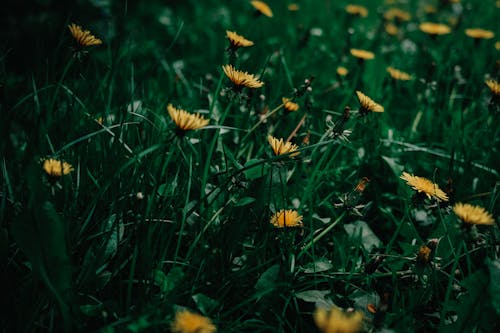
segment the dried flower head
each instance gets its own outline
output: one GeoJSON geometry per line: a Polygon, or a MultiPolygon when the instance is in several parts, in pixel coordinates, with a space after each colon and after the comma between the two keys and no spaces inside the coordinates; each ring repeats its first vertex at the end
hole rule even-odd
{"type": "Polygon", "coordinates": [[[391,77],[395,80],[407,81],[412,79],[411,75],[405,72],[399,70],[392,67],[387,67],[387,71],[391,77]]]}
{"type": "Polygon", "coordinates": [[[384,25],[384,26],[386,33],[392,36],[394,36],[398,34],[399,33],[399,29],[395,24],[391,23],[388,23],[384,25]]]}
{"type": "Polygon", "coordinates": [[[497,96],[500,95],[500,83],[494,80],[488,80],[484,82],[486,83],[486,84],[489,88],[492,93],[497,96]]]}
{"type": "Polygon", "coordinates": [[[256,9],[258,13],[262,14],[268,17],[273,17],[273,14],[271,9],[265,2],[261,1],[250,1],[251,5],[256,9]]]}
{"type": "Polygon", "coordinates": [[[347,68],[342,66],[338,66],[340,67],[337,67],[336,71],[339,76],[346,76],[349,72],[347,68]]]}
{"type": "Polygon", "coordinates": [[[431,257],[432,249],[425,245],[422,245],[419,249],[418,253],[417,254],[417,262],[419,262],[423,264],[425,264],[429,262],[431,257]]]}
{"type": "Polygon", "coordinates": [[[235,32],[230,31],[226,31],[226,35],[230,43],[232,48],[244,47],[248,47],[254,45],[253,41],[248,40],[242,36],[239,35],[235,32]]]}
{"type": "Polygon", "coordinates": [[[409,21],[411,19],[411,15],[409,13],[398,8],[390,8],[384,12],[384,18],[387,20],[397,20],[401,22],[405,21],[409,21]]]}
{"type": "Polygon", "coordinates": [[[321,308],[316,309],[313,315],[314,320],[317,326],[322,333],[354,333],[358,332],[362,329],[363,325],[363,316],[361,312],[357,311],[350,312],[346,312],[336,307],[332,307],[329,311],[325,309],[321,308]]]}
{"type": "Polygon", "coordinates": [[[400,178],[406,181],[408,186],[409,186],[419,193],[423,194],[429,199],[434,198],[439,201],[448,201],[449,199],[446,193],[440,189],[438,185],[429,180],[425,178],[412,175],[404,171],[400,178]]]}
{"type": "Polygon", "coordinates": [[[490,39],[494,37],[495,35],[493,31],[481,29],[482,28],[471,28],[465,30],[465,34],[469,37],[476,39],[490,39]]]}
{"type": "Polygon", "coordinates": [[[424,22],[419,25],[419,29],[423,32],[430,35],[443,35],[448,34],[452,31],[448,25],[438,23],[428,22],[424,22]]]}
{"type": "Polygon", "coordinates": [[[294,112],[298,110],[299,110],[299,105],[296,103],[291,101],[289,98],[284,97],[283,96],[282,101],[285,111],[290,112],[294,112]]]}
{"type": "Polygon", "coordinates": [[[227,77],[238,87],[258,88],[262,87],[264,83],[258,80],[254,75],[247,72],[237,70],[230,64],[222,66],[222,68],[227,77]]]}
{"type": "Polygon", "coordinates": [[[91,34],[91,32],[87,30],[82,30],[81,26],[80,26],[73,23],[69,25],[68,26],[68,27],[73,37],[80,47],[84,47],[102,44],[102,40],[97,38],[91,34]]]}
{"type": "Polygon", "coordinates": [[[302,219],[303,217],[299,215],[297,211],[293,210],[281,210],[276,213],[271,217],[270,222],[273,226],[278,228],[293,227],[303,227],[302,219]]]}
{"type": "Polygon", "coordinates": [[[345,11],[350,14],[362,17],[364,17],[368,16],[368,11],[366,7],[359,5],[350,4],[345,7],[345,11]]]}
{"type": "Polygon", "coordinates": [[[61,176],[69,174],[70,172],[74,170],[71,164],[64,162],[60,160],[50,158],[43,161],[43,169],[49,176],[54,177],[61,177],[61,176]]]}
{"type": "Polygon", "coordinates": [[[359,111],[360,114],[363,115],[367,114],[369,112],[384,112],[384,107],[372,100],[372,99],[361,92],[356,90],[356,94],[360,103],[361,107],[359,111]]]}
{"type": "Polygon", "coordinates": [[[191,130],[196,130],[204,127],[208,125],[210,119],[205,119],[199,114],[191,114],[184,110],[173,107],[172,104],[168,104],[167,109],[170,116],[179,130],[183,132],[191,130]]]}
{"type": "Polygon", "coordinates": [[[495,222],[491,214],[482,207],[469,204],[458,203],[453,206],[453,210],[456,215],[465,223],[469,224],[486,225],[493,225],[495,222]]]}
{"type": "Polygon", "coordinates": [[[284,142],[283,138],[279,139],[279,140],[276,138],[270,135],[268,135],[268,141],[273,151],[276,156],[287,154],[290,154],[291,157],[295,157],[301,153],[297,151],[298,147],[298,146],[288,141],[284,142]]]}
{"type": "Polygon", "coordinates": [[[370,60],[375,58],[375,56],[373,52],[368,51],[360,49],[350,49],[350,51],[351,55],[359,59],[364,60],[370,60]]]}
{"type": "Polygon", "coordinates": [[[216,332],[216,327],[209,318],[203,316],[186,310],[183,310],[176,313],[174,321],[171,324],[171,329],[173,333],[212,333],[216,332]]]}
{"type": "Polygon", "coordinates": [[[288,10],[291,11],[298,11],[300,8],[298,4],[296,3],[290,3],[287,7],[288,10]]]}

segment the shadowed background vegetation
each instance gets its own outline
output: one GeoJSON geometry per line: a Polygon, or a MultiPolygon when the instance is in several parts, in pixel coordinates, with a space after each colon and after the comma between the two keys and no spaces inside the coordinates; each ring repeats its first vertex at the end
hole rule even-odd
{"type": "Polygon", "coordinates": [[[363,312],[365,332],[494,332],[500,330],[500,275],[498,214],[499,178],[499,102],[485,84],[486,79],[499,79],[498,5],[495,1],[427,2],[359,1],[370,11],[367,17],[351,16],[344,11],[348,1],[301,1],[297,12],[288,10],[289,1],[269,1],[274,17],[259,16],[247,1],[7,1],[2,7],[0,37],[0,208],[1,331],[6,332],[58,331],[109,332],[168,332],[175,312],[182,306],[211,318],[219,332],[316,332],[312,314],[317,306],[351,308],[363,312]],[[399,178],[404,170],[431,180],[447,192],[450,202],[418,201],[412,190],[399,178]],[[353,131],[346,141],[327,135],[332,122],[340,123],[346,107],[359,110],[358,89],[385,107],[385,112],[360,116],[353,111],[342,129],[353,131]],[[179,136],[165,108],[169,103],[212,120],[208,127],[179,136]],[[455,202],[466,202],[486,208],[497,222],[493,226],[464,226],[451,210],[455,202]],[[220,67],[229,63],[261,77],[264,87],[236,93],[220,67]],[[77,23],[104,42],[76,54],[68,24],[77,23]],[[303,217],[303,228],[273,228],[268,219],[280,209],[296,209],[303,217]],[[299,157],[274,157],[266,135],[290,139],[299,146],[299,157]],[[47,177],[41,162],[50,156],[71,163],[74,172],[59,178],[47,177]],[[383,12],[394,6],[411,13],[410,21],[397,23],[398,35],[388,35],[383,12]],[[225,30],[235,31],[256,43],[230,56],[225,30]],[[425,20],[450,25],[451,34],[431,37],[418,29],[425,20]],[[473,26],[495,31],[494,39],[474,40],[463,33],[473,26]],[[297,112],[271,111],[281,106],[283,97],[293,97],[300,107],[297,112]],[[387,74],[388,65],[410,73],[413,80],[397,81],[387,74]],[[374,60],[361,61],[350,54],[351,47],[374,52],[374,60]],[[429,242],[438,244],[426,260],[418,260],[419,249],[429,242]],[[363,191],[354,190],[363,177],[370,179],[363,191]],[[350,70],[346,77],[336,73],[340,65],[350,70]]]}

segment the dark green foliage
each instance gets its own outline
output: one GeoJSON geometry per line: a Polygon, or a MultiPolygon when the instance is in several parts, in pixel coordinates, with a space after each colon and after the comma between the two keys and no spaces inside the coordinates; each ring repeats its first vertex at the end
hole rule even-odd
{"type": "Polygon", "coordinates": [[[370,13],[366,19],[345,14],[346,1],[301,1],[299,12],[287,11],[288,1],[269,1],[275,17],[256,16],[247,1],[76,1],[69,3],[49,0],[2,4],[0,42],[0,280],[2,313],[0,332],[167,332],[178,309],[185,308],[211,318],[219,332],[316,332],[312,314],[318,306],[352,308],[364,312],[366,332],[496,332],[500,330],[499,216],[499,102],[483,81],[499,78],[497,39],[474,41],[463,33],[469,26],[495,30],[498,10],[494,1],[439,1],[436,13],[426,13],[420,0],[395,5],[411,13],[410,22],[398,22],[398,36],[385,34],[383,12],[390,6],[380,1],[364,1],[370,13]],[[398,177],[405,171],[430,179],[448,193],[450,202],[422,199],[398,177]],[[464,226],[451,210],[455,202],[466,202],[484,207],[497,222],[490,226],[464,226]],[[211,120],[208,127],[184,133],[176,129],[165,108],[168,103],[211,120]],[[265,84],[261,89],[235,89],[220,67],[229,64],[260,77],[265,84]],[[103,40],[103,44],[76,53],[67,25],[74,22],[103,40]],[[280,209],[296,209],[303,217],[304,228],[273,228],[268,219],[280,209]],[[298,156],[274,156],[268,141],[268,133],[300,145],[298,156]],[[49,156],[72,164],[74,171],[63,177],[49,177],[42,169],[43,160],[49,156]],[[358,115],[357,89],[384,106],[386,112],[358,115]],[[256,44],[229,54],[225,30],[236,31],[256,44]],[[452,34],[430,37],[417,28],[424,21],[450,23],[452,34]],[[395,81],[386,73],[388,65],[412,74],[411,81],[395,81]],[[362,62],[350,55],[350,47],[374,51],[375,59],[362,62]],[[292,98],[301,108],[288,114],[282,110],[282,97],[292,98]],[[427,259],[419,252],[423,245],[433,249],[427,259]],[[350,69],[344,78],[336,73],[338,65],[350,69]]]}

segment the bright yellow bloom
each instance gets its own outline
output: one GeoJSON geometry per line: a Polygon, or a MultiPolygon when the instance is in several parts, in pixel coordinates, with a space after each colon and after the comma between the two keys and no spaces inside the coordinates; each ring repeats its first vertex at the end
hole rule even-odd
{"type": "Polygon", "coordinates": [[[366,60],[370,60],[375,58],[375,56],[372,52],[360,49],[350,49],[350,51],[351,55],[359,59],[366,60]]]}
{"type": "Polygon", "coordinates": [[[291,157],[295,157],[301,153],[297,151],[298,147],[298,146],[288,141],[284,142],[283,138],[279,139],[279,140],[276,138],[270,135],[268,135],[268,141],[273,151],[276,156],[287,154],[290,154],[291,157]]]}
{"type": "Polygon", "coordinates": [[[91,32],[87,30],[82,30],[81,26],[75,25],[77,24],[72,23],[72,24],[68,26],[69,29],[72,35],[78,44],[82,47],[97,45],[98,45],[102,44],[102,40],[97,38],[91,34],[91,32]]]}
{"type": "Polygon", "coordinates": [[[486,80],[485,82],[486,84],[494,95],[500,95],[500,83],[494,80],[486,80]]]}
{"type": "Polygon", "coordinates": [[[444,24],[428,22],[424,22],[419,25],[419,28],[421,31],[430,35],[440,35],[449,34],[451,31],[450,27],[444,24]]]}
{"type": "Polygon", "coordinates": [[[439,186],[431,181],[423,177],[420,177],[409,174],[407,172],[403,172],[402,176],[400,178],[406,181],[408,186],[412,187],[416,192],[425,194],[430,200],[433,196],[438,201],[449,201],[447,194],[439,188],[439,186]]]}
{"type": "Polygon", "coordinates": [[[361,312],[357,311],[350,313],[344,311],[336,307],[333,307],[328,311],[322,308],[317,308],[313,315],[314,320],[317,326],[322,333],[354,333],[358,332],[362,329],[363,325],[363,316],[361,312]]]}
{"type": "Polygon", "coordinates": [[[361,107],[359,111],[361,115],[366,114],[371,111],[372,112],[384,112],[384,107],[372,100],[372,99],[361,92],[356,90],[356,94],[358,98],[361,107]]]}
{"type": "Polygon", "coordinates": [[[392,36],[394,36],[398,34],[399,30],[397,26],[395,24],[391,23],[388,23],[384,25],[386,33],[392,36]]]}
{"type": "Polygon", "coordinates": [[[300,9],[298,4],[294,3],[292,3],[287,6],[287,7],[289,11],[298,11],[300,9]]]}
{"type": "Polygon", "coordinates": [[[396,80],[400,80],[405,81],[411,80],[411,75],[405,72],[399,70],[392,67],[387,67],[387,71],[392,78],[396,80]]]}
{"type": "Polygon", "coordinates": [[[341,76],[345,76],[349,73],[348,69],[342,66],[338,66],[336,70],[337,74],[341,76]]]}
{"type": "Polygon", "coordinates": [[[299,105],[298,104],[293,102],[289,99],[285,97],[283,97],[282,100],[284,107],[284,109],[288,112],[294,112],[298,110],[299,109],[299,105]]]}
{"type": "Polygon", "coordinates": [[[408,21],[411,19],[411,15],[409,13],[398,8],[391,8],[387,10],[386,10],[384,14],[384,18],[387,20],[391,20],[395,19],[399,21],[408,21]]]}
{"type": "Polygon", "coordinates": [[[248,47],[254,45],[253,41],[248,40],[242,36],[239,35],[235,32],[230,31],[226,31],[226,35],[230,43],[233,48],[244,47],[248,47]]]}
{"type": "Polygon", "coordinates": [[[299,215],[297,211],[293,210],[281,210],[276,213],[271,217],[270,222],[273,226],[278,228],[291,227],[303,227],[302,219],[303,217],[299,215]]]}
{"type": "Polygon", "coordinates": [[[204,127],[209,124],[209,119],[205,119],[199,114],[193,114],[189,113],[184,110],[173,107],[172,104],[168,104],[167,109],[170,116],[179,130],[186,131],[199,129],[204,127]]]}
{"type": "Polygon", "coordinates": [[[488,225],[493,225],[495,222],[491,214],[482,207],[469,204],[458,203],[453,206],[453,210],[456,215],[465,223],[469,224],[488,225]]]}
{"type": "Polygon", "coordinates": [[[465,34],[469,37],[476,39],[490,39],[494,37],[495,35],[493,31],[481,29],[479,28],[471,28],[465,30],[465,34]]]}
{"type": "Polygon", "coordinates": [[[496,50],[500,50],[500,41],[496,41],[495,44],[495,48],[496,50]]]}
{"type": "Polygon", "coordinates": [[[235,69],[232,65],[223,65],[222,68],[227,77],[237,86],[239,87],[258,88],[262,87],[264,83],[258,80],[254,75],[247,72],[239,71],[235,69]]]}
{"type": "Polygon", "coordinates": [[[368,15],[368,11],[366,7],[359,5],[350,4],[345,7],[345,11],[350,14],[353,15],[358,15],[362,17],[366,17],[368,15]]]}
{"type": "Polygon", "coordinates": [[[171,324],[171,329],[173,333],[212,333],[216,332],[216,327],[209,318],[200,315],[186,310],[181,311],[176,313],[174,321],[171,324]]]}
{"type": "Polygon", "coordinates": [[[66,175],[70,173],[70,172],[74,170],[72,166],[69,163],[54,159],[51,158],[49,159],[44,160],[43,165],[43,169],[49,176],[54,177],[61,177],[62,175],[66,175]]]}
{"type": "Polygon", "coordinates": [[[268,17],[273,17],[273,15],[272,11],[268,5],[265,2],[261,1],[250,1],[251,5],[260,13],[268,17]]]}

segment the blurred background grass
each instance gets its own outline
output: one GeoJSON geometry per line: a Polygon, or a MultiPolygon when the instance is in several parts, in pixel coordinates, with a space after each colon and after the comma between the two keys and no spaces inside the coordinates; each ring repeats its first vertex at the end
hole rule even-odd
{"type": "Polygon", "coordinates": [[[221,332],[310,332],[316,330],[311,314],[316,306],[335,305],[365,311],[366,331],[492,331],[498,330],[498,265],[498,226],[463,231],[448,205],[413,205],[410,189],[398,178],[403,170],[431,179],[447,191],[452,201],[470,202],[485,207],[498,221],[499,112],[484,79],[498,79],[498,50],[494,39],[476,41],[464,35],[464,28],[479,27],[498,32],[498,7],[495,1],[429,2],[413,1],[388,4],[381,1],[359,1],[370,11],[367,18],[349,16],[345,11],[346,1],[298,1],[299,11],[288,11],[286,1],[269,1],[274,17],[257,16],[248,2],[188,1],[6,1],[1,11],[0,73],[2,174],[1,179],[2,330],[6,332],[43,331],[167,331],[177,306],[184,306],[212,318],[221,332]],[[235,31],[256,43],[251,48],[238,50],[236,67],[261,76],[265,87],[233,100],[221,67],[229,62],[225,30],[235,31]],[[353,131],[348,142],[326,139],[327,120],[340,121],[345,105],[357,110],[356,90],[361,90],[386,108],[384,113],[360,118],[353,114],[345,127],[353,131]],[[211,127],[177,138],[165,108],[168,102],[211,119],[211,127]],[[301,156],[295,160],[273,158],[266,134],[287,138],[305,116],[293,141],[301,146],[301,156]],[[67,25],[75,22],[104,41],[76,59],[67,25]],[[312,90],[295,99],[301,108],[295,113],[277,113],[248,133],[255,124],[313,76],[312,90]],[[304,218],[303,230],[274,230],[268,218],[279,209],[297,209],[304,218]],[[365,205],[361,217],[338,205],[344,194],[352,192],[362,176],[371,179],[358,204],[365,205]],[[40,161],[50,155],[73,164],[75,171],[56,181],[45,176],[40,161]],[[382,13],[394,6],[412,13],[411,21],[400,23],[397,37],[386,34],[382,13]],[[433,38],[418,30],[418,24],[427,20],[450,24],[453,33],[433,38]],[[441,239],[431,262],[422,265],[415,260],[419,247],[432,238],[441,239]],[[412,74],[413,81],[393,81],[385,71],[388,65],[412,74]],[[361,63],[349,54],[350,47],[374,51],[375,59],[361,63]],[[350,72],[345,78],[335,73],[338,66],[345,66],[350,72]],[[435,6],[436,13],[426,13],[425,5],[435,6]],[[379,310],[374,314],[367,310],[368,302],[379,310]]]}

